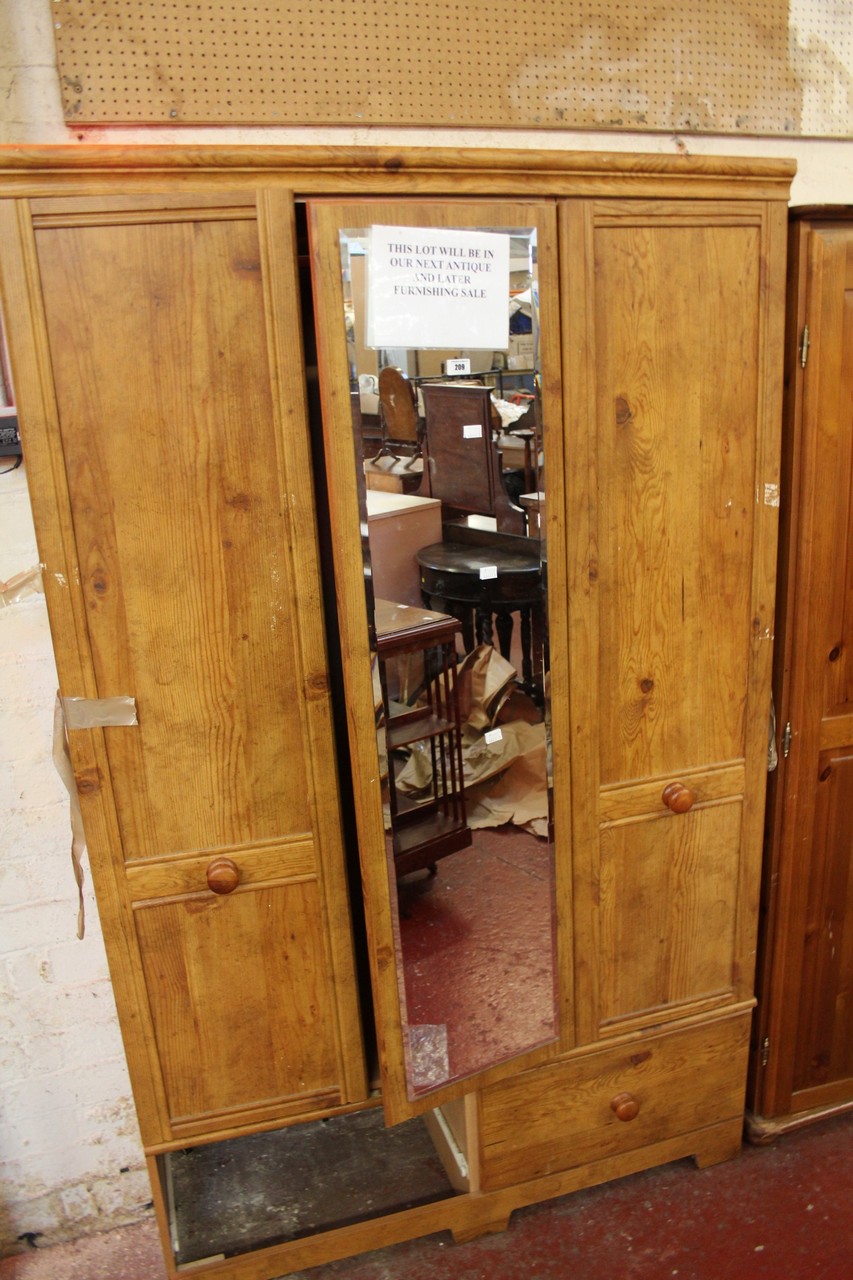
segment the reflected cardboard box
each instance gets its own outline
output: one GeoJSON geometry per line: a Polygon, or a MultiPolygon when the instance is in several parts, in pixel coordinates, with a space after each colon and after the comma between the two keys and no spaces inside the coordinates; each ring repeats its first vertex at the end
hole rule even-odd
{"type": "Polygon", "coordinates": [[[534,339],[532,334],[524,334],[522,335],[510,335],[507,362],[509,369],[529,369],[533,367],[534,357],[534,339]]]}

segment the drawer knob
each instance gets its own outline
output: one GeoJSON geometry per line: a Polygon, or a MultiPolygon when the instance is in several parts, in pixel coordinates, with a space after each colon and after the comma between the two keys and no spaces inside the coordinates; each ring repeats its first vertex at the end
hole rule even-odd
{"type": "Polygon", "coordinates": [[[640,1108],[639,1102],[635,1096],[629,1092],[621,1092],[614,1097],[611,1102],[611,1108],[619,1120],[626,1122],[632,1120],[638,1115],[640,1108]]]}
{"type": "Polygon", "coordinates": [[[206,870],[207,885],[212,892],[221,895],[229,894],[236,889],[240,881],[240,871],[237,865],[230,858],[222,856],[213,859],[209,864],[206,870]]]}
{"type": "Polygon", "coordinates": [[[671,782],[664,789],[662,793],[662,801],[672,812],[680,814],[688,812],[694,804],[696,799],[696,793],[679,782],[671,782]]]}

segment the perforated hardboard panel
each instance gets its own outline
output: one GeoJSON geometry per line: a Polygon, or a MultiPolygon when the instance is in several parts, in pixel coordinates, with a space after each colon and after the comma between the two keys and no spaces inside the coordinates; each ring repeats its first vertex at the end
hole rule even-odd
{"type": "Polygon", "coordinates": [[[342,124],[619,129],[841,136],[853,135],[853,0],[697,0],[696,4],[552,0],[246,0],[53,0],[54,25],[65,114],[69,124],[342,124]]]}

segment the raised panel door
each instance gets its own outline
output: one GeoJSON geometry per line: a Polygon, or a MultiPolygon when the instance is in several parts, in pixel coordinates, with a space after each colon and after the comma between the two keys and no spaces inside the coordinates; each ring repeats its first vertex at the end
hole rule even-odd
{"type": "Polygon", "coordinates": [[[789,746],[780,754],[779,801],[774,807],[769,848],[769,914],[765,945],[766,969],[762,989],[761,1053],[756,1054],[753,1109],[768,1118],[853,1103],[853,825],[853,668],[850,652],[853,635],[853,412],[853,230],[848,221],[805,221],[794,227],[789,348],[789,442],[792,478],[786,493],[791,505],[785,564],[787,632],[779,663],[780,726],[790,723],[789,746]]]}
{"type": "Polygon", "coordinates": [[[366,1096],[331,721],[302,366],[299,348],[293,212],[288,195],[187,196],[176,209],[169,200],[120,198],[109,212],[65,199],[60,210],[44,200],[21,242],[20,260],[41,291],[19,377],[23,418],[33,441],[31,474],[40,537],[64,548],[64,562],[50,563],[49,603],[64,697],[135,699],[138,724],[68,730],[144,1141],[152,1145],[327,1109],[366,1096]],[[224,887],[207,870],[223,857],[233,881],[224,887]],[[26,408],[41,397],[48,408],[44,422],[26,408]]]}
{"type": "Polygon", "coordinates": [[[254,372],[266,345],[259,240],[254,218],[36,229],[65,465],[96,681],[105,695],[131,692],[139,705],[139,731],[111,735],[106,743],[126,860],[278,836],[286,811],[288,833],[310,830],[303,709],[295,694],[300,678],[292,560],[272,432],[272,386],[254,372]]]}
{"type": "Polygon", "coordinates": [[[175,1136],[189,1136],[248,1120],[254,1123],[322,1109],[342,1101],[337,1060],[334,1009],[329,997],[330,979],[322,931],[322,905],[315,876],[309,879],[247,886],[225,897],[212,894],[204,886],[196,893],[134,903],[134,919],[169,1112],[170,1127],[175,1136]]]}
{"type": "Polygon", "coordinates": [[[802,993],[798,1008],[792,1080],[792,1101],[798,1110],[853,1099],[853,874],[853,747],[822,753],[818,761],[816,797],[805,920],[802,968],[802,993]]]}
{"type": "Polygon", "coordinates": [[[675,1012],[687,1006],[723,1003],[732,999],[732,957],[735,947],[736,897],[742,802],[734,800],[719,804],[698,804],[686,815],[646,815],[636,822],[604,825],[601,835],[601,940],[600,1011],[602,1030],[638,1015],[657,1019],[663,1011],[675,1012]]]}
{"type": "Polygon", "coordinates": [[[565,323],[570,350],[585,357],[569,376],[567,453],[572,481],[567,533],[576,605],[570,622],[573,721],[590,805],[573,805],[577,847],[575,917],[582,994],[577,999],[580,1042],[749,998],[766,759],[773,606],[772,566],[778,499],[778,382],[761,354],[776,319],[766,308],[781,286],[778,263],[770,275],[770,247],[781,231],[760,206],[617,203],[568,205],[563,222],[568,281],[586,279],[585,298],[566,296],[565,323]]]}

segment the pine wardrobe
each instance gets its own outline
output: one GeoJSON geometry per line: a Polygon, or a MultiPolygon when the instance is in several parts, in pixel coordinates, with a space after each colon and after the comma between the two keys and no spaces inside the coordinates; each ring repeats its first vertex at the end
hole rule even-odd
{"type": "Polygon", "coordinates": [[[0,166],[2,301],[67,731],[116,998],[169,1273],[262,1279],[445,1228],[459,1240],[505,1226],[513,1209],[686,1155],[704,1166],[736,1153],[741,1137],[752,1011],[774,626],[788,162],[559,152],[147,147],[6,148],[0,166]],[[453,448],[501,449],[519,459],[513,507],[537,509],[526,535],[504,533],[473,500],[461,519],[438,490],[437,429],[406,452],[373,394],[378,365],[402,366],[422,416],[421,386],[443,378],[488,385],[508,415],[530,408],[528,433],[463,417],[453,448]],[[464,730],[428,697],[440,681],[426,640],[396,646],[378,689],[376,537],[390,502],[401,531],[432,518],[431,549],[451,543],[457,562],[427,581],[425,552],[404,557],[414,595],[392,615],[457,637],[447,663],[464,730]],[[438,810],[415,835],[438,860],[408,879],[396,876],[382,778],[458,767],[467,806],[448,845],[438,810]],[[204,1205],[238,1200],[262,1165],[269,1175],[254,1236],[204,1205]],[[357,1190],[336,1189],[332,1209],[306,1210],[319,1161],[326,1172],[352,1167],[357,1190]],[[453,973],[415,935],[424,910],[452,925],[453,973]],[[508,924],[490,924],[501,872],[513,878],[508,924]],[[431,299],[433,336],[410,329],[415,297],[431,299]],[[482,817],[510,805],[518,825],[482,817]]]}

